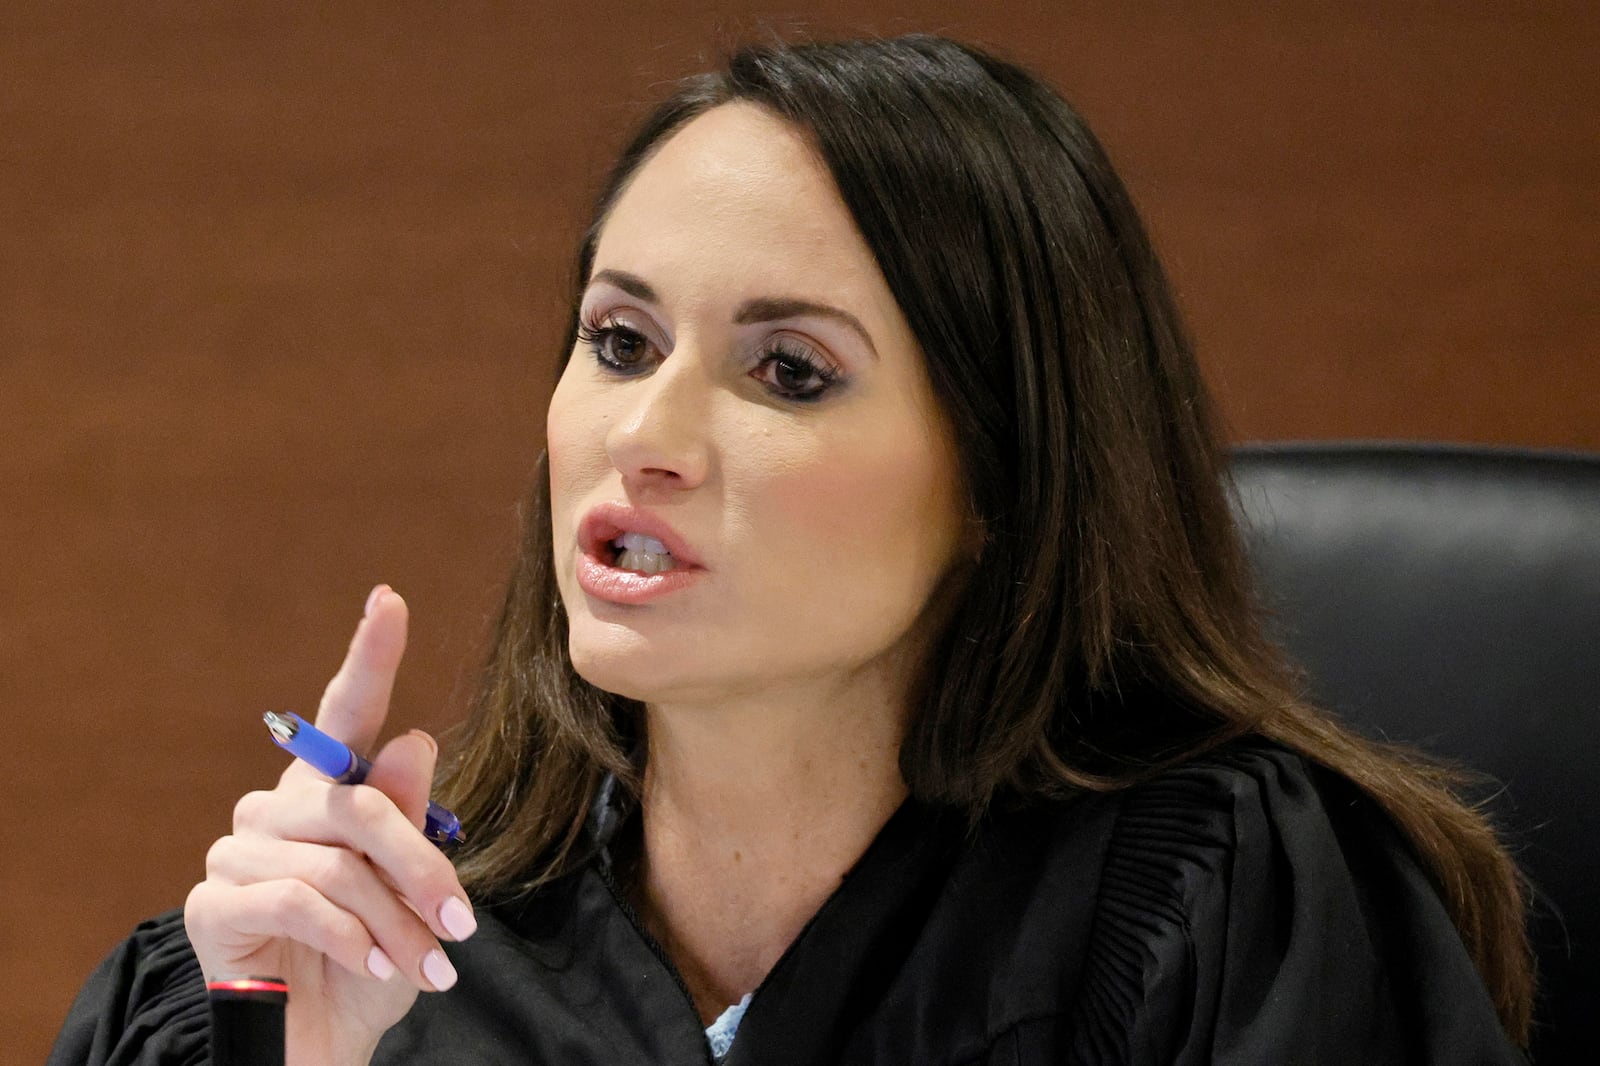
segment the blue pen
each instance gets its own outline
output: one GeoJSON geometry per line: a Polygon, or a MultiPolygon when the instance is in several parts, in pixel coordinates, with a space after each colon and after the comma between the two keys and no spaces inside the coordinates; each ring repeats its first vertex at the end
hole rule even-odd
{"type": "MultiPolygon", "coordinates": [[[[262,715],[274,741],[282,748],[337,782],[344,784],[358,784],[363,782],[371,769],[371,764],[335,738],[319,730],[293,713],[269,712],[262,715]]],[[[442,848],[459,844],[464,838],[458,817],[439,804],[429,801],[423,833],[431,841],[442,848]]]]}

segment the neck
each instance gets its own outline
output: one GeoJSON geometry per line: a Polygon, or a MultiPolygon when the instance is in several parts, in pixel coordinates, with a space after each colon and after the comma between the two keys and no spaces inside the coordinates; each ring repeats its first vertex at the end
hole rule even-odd
{"type": "Polygon", "coordinates": [[[647,713],[648,751],[641,802],[643,849],[634,893],[647,925],[673,958],[706,1022],[757,985],[862,854],[907,793],[898,769],[898,752],[904,729],[903,709],[881,700],[842,699],[768,695],[759,702],[732,702],[713,707],[651,704],[647,713]]]}

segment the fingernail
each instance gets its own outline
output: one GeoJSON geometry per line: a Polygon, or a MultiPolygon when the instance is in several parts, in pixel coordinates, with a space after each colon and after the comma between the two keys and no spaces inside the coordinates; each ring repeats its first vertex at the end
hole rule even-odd
{"type": "Polygon", "coordinates": [[[422,973],[437,991],[446,991],[457,982],[457,972],[443,952],[435,948],[425,956],[421,964],[422,973]]]}
{"type": "Polygon", "coordinates": [[[431,735],[424,731],[419,729],[410,729],[408,733],[423,740],[430,748],[436,757],[438,754],[438,746],[436,741],[431,735]]]}
{"type": "Polygon", "coordinates": [[[390,587],[386,584],[379,584],[372,589],[366,602],[363,613],[363,617],[368,616],[378,600],[385,592],[390,591],[390,587]]]}
{"type": "Polygon", "coordinates": [[[440,922],[455,941],[462,941],[470,937],[477,930],[477,922],[470,906],[458,897],[451,896],[442,904],[439,914],[440,922]]]}
{"type": "Polygon", "coordinates": [[[397,967],[391,959],[381,948],[374,946],[369,952],[365,962],[369,971],[373,976],[381,981],[387,981],[396,973],[397,967]]]}

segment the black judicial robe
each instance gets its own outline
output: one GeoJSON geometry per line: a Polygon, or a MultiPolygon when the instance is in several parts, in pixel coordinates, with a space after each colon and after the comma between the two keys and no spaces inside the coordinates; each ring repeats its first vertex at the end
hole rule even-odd
{"type": "MultiPolygon", "coordinates": [[[[971,836],[958,817],[909,802],[898,811],[754,994],[725,1063],[730,1066],[892,1063],[922,1066],[1027,1066],[1069,1063],[1357,1063],[1525,1063],[1504,1034],[1484,988],[1431,883],[1387,819],[1346,783],[1281,750],[1254,742],[1233,747],[1125,791],[991,814],[971,836]]],[[[676,974],[619,901],[602,856],[516,903],[480,908],[480,932],[463,944],[446,946],[461,979],[448,993],[424,995],[380,1044],[375,1063],[707,1066],[710,1060],[701,1024],[676,974]]],[[[50,1061],[51,1066],[207,1062],[208,1020],[202,977],[175,912],[143,924],[97,970],[73,1005],[50,1061]]]]}

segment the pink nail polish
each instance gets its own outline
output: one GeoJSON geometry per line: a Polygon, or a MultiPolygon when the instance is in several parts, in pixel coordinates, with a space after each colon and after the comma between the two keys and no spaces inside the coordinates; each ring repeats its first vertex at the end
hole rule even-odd
{"type": "Polygon", "coordinates": [[[423,974],[436,990],[444,991],[454,986],[457,980],[457,972],[443,952],[437,948],[427,953],[422,961],[421,968],[423,974]]]}
{"type": "Polygon", "coordinates": [[[452,896],[441,906],[439,914],[441,923],[452,938],[458,942],[470,937],[477,930],[477,923],[471,908],[458,897],[452,896]]]}
{"type": "Polygon", "coordinates": [[[396,973],[397,967],[390,958],[381,948],[375,946],[369,951],[366,961],[367,968],[374,977],[381,981],[386,981],[396,973]]]}

